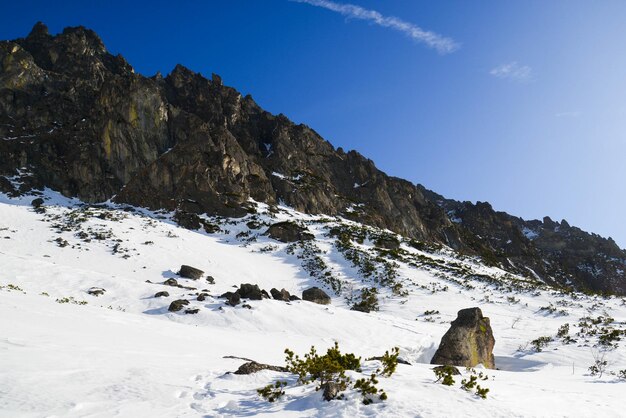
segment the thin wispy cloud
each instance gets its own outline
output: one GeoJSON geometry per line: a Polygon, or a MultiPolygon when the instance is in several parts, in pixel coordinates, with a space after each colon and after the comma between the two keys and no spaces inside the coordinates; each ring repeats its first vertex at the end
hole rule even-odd
{"type": "Polygon", "coordinates": [[[507,79],[519,82],[527,82],[533,80],[533,72],[531,67],[526,65],[521,65],[514,61],[512,62],[500,65],[490,70],[490,74],[495,77],[503,79],[507,79]]]}
{"type": "Polygon", "coordinates": [[[347,17],[367,21],[380,26],[398,31],[403,33],[410,38],[427,46],[436,50],[441,54],[447,54],[457,50],[460,46],[457,42],[452,39],[430,31],[425,30],[416,25],[392,16],[385,16],[377,11],[363,8],[357,5],[340,3],[328,0],[289,0],[294,2],[303,3],[327,9],[347,17]]]}

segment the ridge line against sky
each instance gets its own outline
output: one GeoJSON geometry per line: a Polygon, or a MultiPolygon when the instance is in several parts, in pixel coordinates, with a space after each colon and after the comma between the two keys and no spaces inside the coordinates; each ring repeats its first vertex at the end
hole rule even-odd
{"type": "Polygon", "coordinates": [[[350,18],[358,19],[368,21],[382,27],[389,28],[403,33],[415,41],[426,44],[427,46],[436,50],[441,54],[446,54],[451,53],[460,48],[460,44],[452,39],[424,29],[414,24],[392,16],[385,16],[375,10],[366,9],[357,5],[337,3],[329,0],[289,0],[293,2],[302,3],[327,9],[350,18]]]}

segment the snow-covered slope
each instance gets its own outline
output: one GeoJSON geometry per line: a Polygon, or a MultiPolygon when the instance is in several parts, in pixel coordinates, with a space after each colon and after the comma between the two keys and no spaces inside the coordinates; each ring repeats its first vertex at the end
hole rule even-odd
{"type": "MultiPolygon", "coordinates": [[[[446,248],[401,239],[392,234],[336,218],[303,215],[284,207],[272,208],[256,203],[257,211],[241,219],[205,219],[219,231],[212,233],[182,229],[168,215],[115,206],[89,207],[46,190],[43,211],[29,205],[36,195],[14,199],[0,195],[0,417],[76,416],[173,417],[184,416],[427,416],[622,416],[626,383],[617,373],[626,368],[626,349],[622,340],[601,344],[602,332],[626,329],[626,300],[562,293],[459,255],[446,248]],[[321,352],[337,341],[342,350],[367,358],[397,346],[410,365],[400,364],[394,376],[379,379],[390,399],[364,406],[356,393],[348,392],[346,400],[323,401],[313,385],[299,386],[290,374],[266,371],[250,375],[231,375],[244,361],[226,356],[250,358],[260,362],[283,365],[285,347],[302,354],[314,344],[321,352]],[[482,385],[491,389],[486,400],[458,388],[439,385],[428,362],[458,310],[478,305],[491,320],[495,339],[496,370],[484,370],[491,377],[482,385]],[[296,295],[311,286],[321,286],[334,298],[328,307],[304,301],[284,302],[268,299],[230,307],[219,296],[243,283],[258,284],[262,289],[283,288],[296,295]],[[285,244],[262,235],[270,224],[287,220],[300,222],[316,236],[306,244],[285,244]],[[363,287],[377,287],[380,310],[371,314],[349,310],[363,287]],[[255,390],[279,378],[290,382],[284,397],[272,404],[260,398],[255,390]],[[183,263],[199,268],[215,281],[183,279],[175,274],[183,263]],[[170,301],[187,298],[198,313],[168,312],[170,301]],[[609,365],[603,377],[591,376],[588,369],[602,355],[609,365]],[[554,339],[538,352],[530,342],[545,335],[554,339]],[[573,344],[556,335],[559,328],[568,322],[573,344]],[[402,241],[399,250],[376,247],[397,239],[402,241]],[[87,293],[94,286],[106,290],[100,297],[87,293]],[[162,284],[172,277],[186,289],[162,284]],[[589,323],[601,316],[599,323],[580,328],[581,317],[589,323]],[[158,291],[169,291],[170,297],[154,298],[158,291]],[[201,291],[209,294],[203,302],[196,299],[201,291]]],[[[377,361],[365,362],[364,373],[377,368],[377,361]]]]}

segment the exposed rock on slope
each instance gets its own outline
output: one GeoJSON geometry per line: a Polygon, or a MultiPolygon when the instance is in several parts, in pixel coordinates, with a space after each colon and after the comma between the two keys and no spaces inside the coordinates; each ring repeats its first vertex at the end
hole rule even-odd
{"type": "Polygon", "coordinates": [[[359,153],[335,148],[307,126],[294,124],[283,115],[273,115],[260,108],[252,99],[223,84],[219,75],[206,78],[178,64],[166,78],[158,74],[149,78],[136,73],[121,55],[110,55],[95,32],[82,27],[68,28],[56,36],[50,35],[44,24],[38,23],[26,38],[0,42],[0,191],[12,194],[45,186],[90,202],[113,200],[140,206],[177,211],[179,220],[194,220],[188,227],[202,226],[190,215],[204,213],[239,217],[249,211],[248,199],[274,204],[281,201],[303,212],[340,215],[376,226],[387,228],[414,239],[442,243],[514,271],[563,285],[626,293],[626,254],[615,243],[568,226],[525,221],[494,211],[488,206],[448,201],[418,185],[386,175],[359,153]]]}

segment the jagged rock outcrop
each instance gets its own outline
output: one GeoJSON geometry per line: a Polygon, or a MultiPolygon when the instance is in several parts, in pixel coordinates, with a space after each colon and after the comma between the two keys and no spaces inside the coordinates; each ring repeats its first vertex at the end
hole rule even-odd
{"type": "Polygon", "coordinates": [[[459,311],[456,319],[451,323],[451,327],[442,338],[440,345],[431,361],[431,364],[460,366],[471,367],[481,364],[488,368],[495,369],[495,362],[493,354],[493,348],[495,344],[495,339],[490,324],[489,318],[484,317],[480,308],[467,308],[459,311]]]}
{"type": "MultiPolygon", "coordinates": [[[[488,262],[546,282],[578,288],[626,294],[626,253],[613,242],[584,232],[565,223],[528,222],[494,210],[487,204],[450,201],[411,182],[387,176],[359,152],[336,149],[308,126],[295,124],[283,115],[273,115],[260,108],[249,95],[244,97],[215,74],[209,79],[178,64],[167,77],[138,75],[121,55],[111,55],[95,32],[83,27],[67,28],[59,35],[50,35],[46,26],[38,22],[26,38],[0,42],[0,191],[12,195],[47,187],[88,202],[114,201],[151,208],[176,211],[176,219],[187,228],[215,232],[215,227],[195,214],[242,216],[252,209],[248,203],[250,198],[273,205],[281,201],[303,212],[340,215],[402,234],[413,239],[441,243],[468,254],[481,256],[488,262]],[[7,179],[19,177],[19,184],[7,179]]],[[[397,242],[379,242],[382,247],[394,249],[397,242]]]]}

